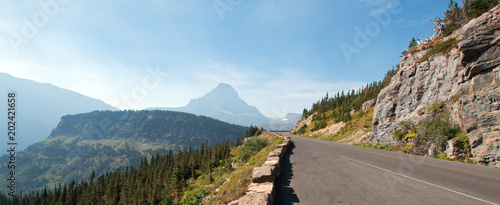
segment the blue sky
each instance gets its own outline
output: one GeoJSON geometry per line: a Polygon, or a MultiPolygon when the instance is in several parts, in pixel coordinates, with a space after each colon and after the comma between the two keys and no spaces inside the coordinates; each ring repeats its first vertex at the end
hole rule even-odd
{"type": "Polygon", "coordinates": [[[412,37],[420,38],[424,37],[434,17],[442,17],[450,1],[444,0],[292,0],[163,0],[125,1],[121,0],[97,1],[63,0],[13,1],[0,0],[0,72],[6,72],[14,76],[51,84],[78,92],[124,109],[141,109],[149,107],[176,107],[186,105],[190,99],[200,97],[221,83],[229,83],[239,92],[240,97],[269,117],[281,117],[290,112],[301,113],[303,108],[308,108],[328,92],[333,93],[343,89],[358,88],[368,82],[382,79],[386,71],[398,63],[401,53],[407,46],[412,37]]]}

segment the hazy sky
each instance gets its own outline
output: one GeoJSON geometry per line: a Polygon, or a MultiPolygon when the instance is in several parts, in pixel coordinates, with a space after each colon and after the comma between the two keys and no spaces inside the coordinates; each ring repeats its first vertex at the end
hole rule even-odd
{"type": "Polygon", "coordinates": [[[400,54],[408,45],[412,37],[421,38],[425,35],[434,17],[442,17],[449,0],[210,0],[152,0],[130,1],[119,0],[97,1],[69,0],[0,0],[0,72],[6,72],[14,76],[52,84],[102,100],[111,105],[128,109],[141,109],[149,107],[176,107],[186,105],[190,99],[200,97],[223,82],[231,84],[246,102],[257,107],[265,116],[281,117],[290,112],[301,113],[303,108],[308,108],[328,92],[333,93],[343,89],[358,88],[368,82],[382,79],[386,71],[398,63],[400,54]]]}

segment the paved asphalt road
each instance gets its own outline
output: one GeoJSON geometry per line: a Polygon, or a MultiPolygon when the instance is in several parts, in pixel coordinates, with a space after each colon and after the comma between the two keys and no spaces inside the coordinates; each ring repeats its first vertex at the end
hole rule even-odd
{"type": "Polygon", "coordinates": [[[473,165],[380,150],[311,139],[289,135],[294,142],[294,146],[287,152],[283,161],[280,176],[277,180],[277,186],[274,204],[311,204],[315,205],[324,204],[500,204],[500,169],[473,165]]]}

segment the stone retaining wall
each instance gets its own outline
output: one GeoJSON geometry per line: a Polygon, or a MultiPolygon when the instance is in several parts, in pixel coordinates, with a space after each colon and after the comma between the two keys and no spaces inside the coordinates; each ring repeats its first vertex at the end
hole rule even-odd
{"type": "Polygon", "coordinates": [[[249,188],[245,196],[230,204],[249,205],[253,205],[272,204],[273,199],[274,195],[274,186],[275,180],[279,173],[280,163],[287,150],[291,146],[291,142],[289,137],[284,137],[280,135],[280,137],[286,138],[283,143],[277,145],[274,151],[271,151],[268,155],[267,161],[261,167],[257,167],[253,169],[252,176],[252,182],[249,186],[249,188]]]}

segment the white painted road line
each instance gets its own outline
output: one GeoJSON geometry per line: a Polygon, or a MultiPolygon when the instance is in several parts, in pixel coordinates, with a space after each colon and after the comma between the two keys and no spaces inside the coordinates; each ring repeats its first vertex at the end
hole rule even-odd
{"type": "Polygon", "coordinates": [[[447,188],[437,185],[424,181],[408,176],[395,172],[379,167],[373,165],[357,160],[348,157],[342,156],[341,157],[369,166],[380,170],[382,170],[396,175],[410,179],[429,185],[448,191],[454,193],[473,199],[484,202],[490,204],[496,205],[496,203],[481,199],[467,194],[463,193],[447,188]]]}

